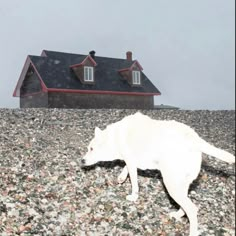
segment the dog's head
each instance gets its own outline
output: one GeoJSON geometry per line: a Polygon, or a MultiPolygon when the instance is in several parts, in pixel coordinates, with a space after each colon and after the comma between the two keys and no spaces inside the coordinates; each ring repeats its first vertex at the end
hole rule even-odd
{"type": "Polygon", "coordinates": [[[111,134],[109,129],[102,130],[97,127],[95,129],[95,135],[93,139],[90,142],[87,148],[87,152],[83,158],[82,157],[81,163],[82,167],[85,166],[89,166],[97,163],[103,161],[111,161],[115,160],[115,148],[113,143],[113,139],[111,138],[112,134],[111,134]]]}

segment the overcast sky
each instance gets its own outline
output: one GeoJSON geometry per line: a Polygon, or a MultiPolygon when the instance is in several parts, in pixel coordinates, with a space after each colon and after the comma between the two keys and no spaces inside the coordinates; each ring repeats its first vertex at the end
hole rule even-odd
{"type": "Polygon", "coordinates": [[[14,108],[19,107],[19,98],[13,98],[12,95],[27,56],[28,55],[40,55],[43,49],[82,54],[88,54],[90,50],[95,50],[97,56],[120,58],[125,58],[128,50],[133,51],[133,59],[137,59],[144,69],[143,71],[161,92],[161,96],[155,96],[155,103],[171,105],[186,109],[207,109],[211,110],[228,109],[235,109],[235,0],[142,0],[120,0],[116,1],[106,0],[37,0],[0,0],[0,108],[14,108]]]}

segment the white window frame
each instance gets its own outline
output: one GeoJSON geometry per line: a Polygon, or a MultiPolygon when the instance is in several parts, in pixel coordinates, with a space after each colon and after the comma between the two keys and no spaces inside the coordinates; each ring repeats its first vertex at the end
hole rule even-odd
{"type": "Polygon", "coordinates": [[[84,66],[84,81],[87,82],[93,82],[94,80],[94,68],[90,66],[84,66]]]}
{"type": "Polygon", "coordinates": [[[132,71],[132,81],[134,85],[140,85],[141,83],[141,75],[140,71],[132,71]]]}

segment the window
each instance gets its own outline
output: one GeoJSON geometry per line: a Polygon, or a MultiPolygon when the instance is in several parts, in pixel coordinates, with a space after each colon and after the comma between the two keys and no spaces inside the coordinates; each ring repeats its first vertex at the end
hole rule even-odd
{"type": "Polygon", "coordinates": [[[95,69],[93,67],[85,66],[84,69],[84,81],[89,82],[93,82],[94,80],[94,73],[93,69],[95,69]]]}
{"type": "Polygon", "coordinates": [[[133,84],[138,85],[142,84],[141,83],[140,76],[140,71],[132,71],[132,80],[133,84]]]}

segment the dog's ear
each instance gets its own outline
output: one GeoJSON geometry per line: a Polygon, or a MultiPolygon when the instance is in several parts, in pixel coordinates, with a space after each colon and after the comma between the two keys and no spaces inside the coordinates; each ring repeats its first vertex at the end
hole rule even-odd
{"type": "Polygon", "coordinates": [[[98,127],[96,127],[95,130],[95,136],[99,136],[101,134],[102,130],[98,127]]]}

